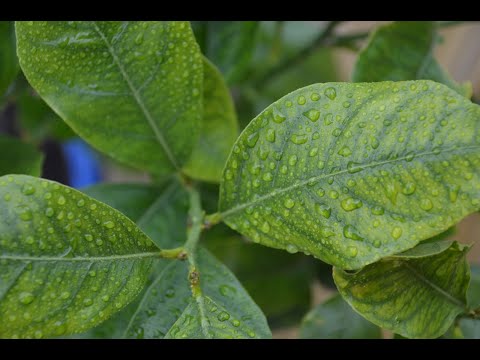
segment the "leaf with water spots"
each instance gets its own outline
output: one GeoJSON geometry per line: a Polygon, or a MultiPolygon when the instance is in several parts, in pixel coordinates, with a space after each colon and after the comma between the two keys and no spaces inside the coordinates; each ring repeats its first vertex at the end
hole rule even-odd
{"type": "Polygon", "coordinates": [[[469,247],[453,243],[448,249],[441,253],[430,257],[414,259],[401,259],[385,260],[369,265],[357,273],[348,273],[338,268],[334,268],[333,276],[340,293],[353,308],[368,320],[379,326],[393,331],[405,337],[414,338],[436,338],[445,333],[458,315],[467,311],[467,305],[466,294],[470,276],[469,266],[465,257],[469,247]]]}
{"type": "Polygon", "coordinates": [[[29,82],[46,102],[63,118],[71,128],[97,149],[124,163],[160,176],[179,170],[188,159],[198,136],[202,109],[203,72],[201,55],[188,22],[140,22],[39,22],[16,22],[16,29],[20,64],[29,82]]]}
{"type": "Polygon", "coordinates": [[[454,81],[435,59],[433,55],[433,50],[437,41],[437,23],[426,21],[412,22],[401,21],[381,26],[373,32],[368,43],[358,56],[353,73],[353,82],[366,82],[391,80],[395,81],[425,79],[437,81],[446,85],[468,98],[472,96],[472,86],[470,82],[459,84],[454,81]]]}
{"type": "Polygon", "coordinates": [[[267,246],[284,249],[290,252],[302,251],[343,269],[359,269],[382,258],[410,249],[420,242],[444,231],[480,207],[480,108],[444,85],[425,80],[404,82],[314,84],[290,93],[269,106],[248,125],[237,140],[227,161],[220,186],[219,210],[223,219],[229,226],[255,241],[267,246]]]}
{"type": "Polygon", "coordinates": [[[143,288],[154,260],[159,257],[160,251],[146,235],[129,219],[114,209],[75,190],[57,183],[24,175],[7,175],[0,178],[0,197],[2,213],[0,217],[0,319],[0,338],[20,337],[24,338],[57,336],[84,331],[102,322],[131,302],[143,288]]]}
{"type": "Polygon", "coordinates": [[[25,143],[15,138],[0,135],[0,176],[8,174],[25,174],[37,176],[40,176],[42,168],[43,154],[30,144],[25,143]]]}
{"type": "Polygon", "coordinates": [[[302,321],[300,329],[300,338],[313,339],[377,339],[382,338],[381,329],[377,326],[366,320],[354,311],[338,293],[323,303],[318,305],[307,314],[302,321]]]}
{"type": "Polygon", "coordinates": [[[212,182],[219,182],[221,177],[222,171],[230,150],[238,135],[238,125],[234,105],[229,90],[224,81],[222,76],[218,70],[208,59],[204,58],[204,70],[203,117],[201,123],[200,136],[196,146],[193,149],[191,157],[183,169],[187,175],[200,180],[212,182]]]}
{"type": "Polygon", "coordinates": [[[19,70],[15,47],[15,41],[14,26],[13,22],[7,21],[0,21],[0,101],[5,94],[8,88],[15,78],[19,70]]]}
{"type": "Polygon", "coordinates": [[[140,228],[146,234],[154,241],[156,245],[162,248],[173,248],[181,246],[186,241],[186,232],[188,205],[188,195],[182,185],[177,181],[172,181],[160,186],[156,186],[144,184],[101,184],[92,186],[83,190],[84,193],[117,209],[136,223],[140,228]]]}
{"type": "Polygon", "coordinates": [[[125,337],[142,338],[270,338],[271,334],[264,315],[232,273],[205,249],[198,249],[198,267],[200,275],[200,285],[202,294],[197,298],[192,297],[188,279],[188,264],[184,262],[172,262],[153,283],[148,289],[129,325],[125,333],[125,337]]]}

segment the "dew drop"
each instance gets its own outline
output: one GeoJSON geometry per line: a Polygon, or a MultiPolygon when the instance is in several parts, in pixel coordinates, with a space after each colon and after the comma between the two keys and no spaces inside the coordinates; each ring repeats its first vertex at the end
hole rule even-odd
{"type": "Polygon", "coordinates": [[[65,300],[69,298],[70,297],[70,293],[67,291],[65,291],[60,294],[60,299],[65,300]]]}
{"type": "Polygon", "coordinates": [[[299,96],[297,99],[297,103],[300,105],[304,105],[306,102],[306,100],[304,96],[299,96]]]}
{"type": "Polygon", "coordinates": [[[85,234],[84,236],[85,240],[90,242],[93,241],[93,236],[90,234],[85,234]]]}
{"type": "Polygon", "coordinates": [[[294,245],[292,244],[288,244],[286,247],[287,252],[291,253],[292,254],[296,253],[298,252],[298,248],[294,245]]]}
{"type": "Polygon", "coordinates": [[[358,253],[358,251],[357,247],[353,246],[348,246],[347,249],[348,255],[351,257],[356,257],[358,253]]]}
{"type": "Polygon", "coordinates": [[[312,93],[310,97],[311,100],[314,101],[318,101],[320,99],[320,95],[317,93],[312,93]]]}
{"type": "Polygon", "coordinates": [[[291,141],[295,144],[299,145],[304,144],[308,141],[308,136],[304,134],[293,134],[291,137],[291,141]]]}
{"type": "Polygon", "coordinates": [[[23,209],[19,216],[21,220],[26,221],[30,221],[33,217],[32,213],[29,208],[23,208],[23,209]]]}
{"type": "Polygon", "coordinates": [[[271,129],[268,129],[266,135],[266,140],[273,143],[274,141],[275,143],[276,133],[275,135],[275,130],[271,129]]]}
{"type": "Polygon", "coordinates": [[[279,123],[283,123],[286,119],[286,117],[279,113],[278,113],[274,115],[273,120],[274,122],[279,123]]]}
{"type": "Polygon", "coordinates": [[[255,147],[256,144],[259,138],[259,133],[257,132],[248,136],[246,142],[247,146],[251,148],[255,147]]]}
{"type": "Polygon", "coordinates": [[[394,227],[391,233],[391,234],[394,239],[399,239],[402,234],[402,229],[399,227],[394,227]]]}
{"type": "Polygon", "coordinates": [[[87,298],[83,301],[83,305],[86,307],[88,307],[92,305],[93,304],[93,300],[91,298],[87,298]]]}
{"type": "Polygon", "coordinates": [[[66,202],[66,200],[64,196],[62,195],[58,198],[57,203],[59,205],[64,205],[66,202]]]}
{"type": "Polygon", "coordinates": [[[315,210],[326,219],[330,218],[331,214],[331,207],[325,204],[315,204],[315,210]]]}
{"type": "Polygon", "coordinates": [[[371,139],[371,145],[373,149],[377,149],[379,146],[379,142],[377,138],[372,136],[371,139]]]}
{"type": "Polygon", "coordinates": [[[288,161],[289,165],[294,166],[295,166],[298,160],[298,159],[297,155],[293,155],[291,156],[290,156],[288,161]]]}
{"type": "Polygon", "coordinates": [[[377,205],[371,208],[371,213],[374,215],[383,215],[384,213],[384,209],[380,206],[377,205]]]}
{"type": "Polygon", "coordinates": [[[288,209],[290,209],[294,207],[295,203],[292,199],[288,198],[284,201],[284,206],[288,209]]]}
{"type": "Polygon", "coordinates": [[[456,185],[454,185],[450,188],[449,193],[449,198],[452,203],[456,202],[460,188],[460,186],[456,185]]]}
{"type": "Polygon", "coordinates": [[[416,189],[416,185],[414,183],[410,182],[408,182],[402,190],[403,194],[408,195],[410,195],[414,193],[416,189]]]}
{"type": "Polygon", "coordinates": [[[27,305],[33,302],[35,298],[35,297],[32,293],[28,292],[21,292],[19,295],[19,299],[22,304],[27,305]]]}
{"type": "Polygon", "coordinates": [[[352,211],[361,208],[363,205],[362,201],[358,199],[351,198],[347,198],[343,200],[342,199],[341,206],[345,211],[352,211]]]}
{"type": "Polygon", "coordinates": [[[358,241],[362,241],[364,239],[359,235],[357,234],[357,230],[351,225],[345,225],[343,229],[343,235],[347,238],[358,241]]]}
{"type": "Polygon", "coordinates": [[[325,89],[324,93],[330,100],[334,100],[336,97],[336,92],[335,88],[331,87],[330,87],[326,89],[325,89]]]}
{"type": "Polygon", "coordinates": [[[115,225],[114,224],[112,221],[107,221],[102,224],[107,228],[110,229],[114,228],[115,225]]]}
{"type": "Polygon", "coordinates": [[[265,233],[268,233],[270,230],[270,224],[268,222],[264,222],[261,227],[261,231],[265,233]]]}
{"type": "Polygon", "coordinates": [[[339,197],[339,193],[335,190],[330,190],[329,193],[330,198],[335,199],[337,199],[339,197]]]}
{"type": "Polygon", "coordinates": [[[85,205],[85,201],[83,199],[79,199],[81,200],[78,200],[77,205],[79,207],[83,207],[85,205]]]}
{"type": "Polygon", "coordinates": [[[222,311],[217,315],[217,319],[222,322],[223,322],[229,319],[230,318],[230,314],[226,313],[228,312],[222,311]]]}
{"type": "Polygon", "coordinates": [[[22,189],[22,193],[25,195],[31,195],[35,193],[35,188],[32,186],[28,184],[25,184],[22,189]]]}
{"type": "Polygon", "coordinates": [[[4,200],[8,202],[9,201],[11,200],[11,195],[7,193],[7,194],[4,195],[4,200]]]}
{"type": "Polygon", "coordinates": [[[352,153],[351,149],[347,146],[343,146],[338,152],[338,154],[344,157],[347,157],[351,155],[352,153]]]}
{"type": "Polygon", "coordinates": [[[305,116],[313,122],[315,122],[319,119],[320,115],[320,111],[319,111],[315,109],[312,109],[307,112],[304,113],[304,117],[305,116]]]}
{"type": "Polygon", "coordinates": [[[433,208],[433,204],[431,200],[427,198],[423,198],[422,200],[421,198],[420,205],[421,209],[428,211],[432,209],[433,208]]]}

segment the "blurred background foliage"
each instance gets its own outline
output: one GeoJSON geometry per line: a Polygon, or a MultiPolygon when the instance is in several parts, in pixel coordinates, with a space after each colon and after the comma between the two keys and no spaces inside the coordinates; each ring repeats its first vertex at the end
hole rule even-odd
{"type": "MultiPolygon", "coordinates": [[[[279,98],[296,89],[314,83],[337,81],[350,81],[353,66],[359,50],[365,43],[371,30],[386,22],[308,22],[286,21],[238,22],[216,21],[212,22],[192,22],[192,27],[202,51],[222,72],[233,96],[241,130],[264,108],[279,98]]],[[[204,233],[203,243],[232,270],[267,316],[275,337],[299,337],[299,325],[307,312],[317,304],[329,300],[314,310],[316,318],[324,316],[325,323],[355,323],[361,328],[363,319],[358,317],[335,293],[330,266],[318,260],[299,254],[292,254],[258,245],[244,238],[224,225],[219,225],[204,233]]],[[[29,144],[33,152],[42,153],[44,159],[41,176],[78,188],[83,188],[99,182],[146,182],[150,180],[148,176],[118,164],[98,153],[77,137],[74,133],[43,101],[28,84],[20,70],[15,52],[15,39],[13,23],[0,21],[0,136],[11,141],[29,144]]],[[[480,92],[480,22],[443,22],[439,32],[441,43],[435,50],[435,57],[457,82],[472,81],[474,101],[478,103],[480,92]]],[[[453,236],[462,242],[471,243],[480,240],[480,223],[477,213],[462,221],[453,236]]],[[[205,209],[209,212],[215,212],[218,199],[218,185],[201,183],[200,187],[205,209]]],[[[338,327],[327,333],[315,329],[315,325],[310,314],[305,317],[301,336],[306,337],[334,337],[338,327]]],[[[480,330],[466,321],[458,324],[445,336],[480,336],[480,330]]],[[[378,338],[382,334],[375,326],[367,324],[365,336],[378,338]]],[[[472,289],[477,294],[480,290],[480,279],[477,267],[472,271],[476,282],[472,289]]],[[[480,252],[477,245],[469,254],[470,261],[478,264],[480,252]]],[[[1,162],[15,156],[15,151],[0,154],[0,173],[1,162]]],[[[384,332],[383,336],[390,337],[394,335],[384,332]]],[[[362,334],[351,332],[352,337],[362,334]]]]}

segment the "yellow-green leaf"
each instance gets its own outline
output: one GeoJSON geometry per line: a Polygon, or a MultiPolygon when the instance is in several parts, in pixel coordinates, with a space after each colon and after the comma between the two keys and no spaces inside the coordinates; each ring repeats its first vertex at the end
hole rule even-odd
{"type": "Polygon", "coordinates": [[[227,161],[220,188],[219,206],[222,218],[232,228],[261,244],[293,252],[302,251],[341,268],[358,269],[381,258],[407,250],[420,242],[444,231],[480,207],[480,107],[444,85],[425,80],[404,82],[350,83],[315,84],[294,91],[269,106],[248,125],[237,140],[227,161]]]}
{"type": "Polygon", "coordinates": [[[7,175],[0,178],[0,200],[2,212],[0,218],[0,319],[0,338],[40,338],[82,332],[102,322],[131,302],[143,288],[154,259],[159,257],[160,251],[146,235],[129,219],[114,209],[75,190],[54,182],[23,175],[7,175]]]}
{"type": "Polygon", "coordinates": [[[467,311],[466,294],[470,276],[469,266],[465,257],[468,247],[454,243],[442,253],[429,257],[414,259],[396,259],[382,261],[369,265],[357,273],[349,273],[337,268],[333,272],[335,282],[342,296],[354,309],[367,319],[377,325],[409,338],[435,338],[443,335],[452,324],[457,315],[467,311]]]}
{"type": "Polygon", "coordinates": [[[141,22],[105,22],[101,21],[57,22],[24,21],[16,23],[17,49],[21,66],[29,82],[46,102],[69,126],[94,147],[120,161],[139,169],[145,170],[159,176],[171,173],[179,169],[188,159],[197,139],[202,112],[203,71],[201,54],[188,22],[141,22]]]}

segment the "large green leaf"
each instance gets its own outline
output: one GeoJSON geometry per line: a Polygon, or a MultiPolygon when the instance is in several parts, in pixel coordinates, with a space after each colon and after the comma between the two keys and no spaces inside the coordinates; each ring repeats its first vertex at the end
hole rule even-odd
{"type": "Polygon", "coordinates": [[[188,175],[197,179],[213,182],[219,182],[221,177],[222,171],[230,150],[238,135],[238,125],[234,105],[228,88],[225,83],[221,74],[211,62],[204,58],[204,68],[203,117],[201,124],[200,136],[198,142],[193,151],[190,159],[184,167],[184,172],[188,175]]]}
{"type": "Polygon", "coordinates": [[[382,338],[381,329],[363,318],[359,315],[345,302],[341,296],[337,294],[322,304],[320,304],[308,313],[303,320],[300,329],[300,337],[311,339],[369,339],[382,338]]]}
{"type": "Polygon", "coordinates": [[[409,22],[401,21],[381,26],[374,31],[366,47],[359,53],[353,74],[353,82],[365,82],[390,80],[394,81],[424,79],[433,80],[445,84],[468,98],[472,96],[472,87],[470,83],[460,84],[456,83],[438,63],[433,56],[433,51],[437,38],[437,26],[436,22],[421,21],[417,22],[409,22]]]}
{"type": "Polygon", "coordinates": [[[0,330],[0,337],[20,337],[24,338],[56,336],[84,331],[102,322],[133,300],[143,287],[154,259],[158,257],[160,251],[144,233],[130,220],[116,210],[77,191],[54,182],[23,175],[9,175],[0,178],[0,197],[2,213],[0,220],[0,330]]]}
{"type": "Polygon", "coordinates": [[[13,22],[7,21],[0,21],[0,101],[5,94],[8,88],[15,78],[19,70],[15,47],[15,38],[13,22]]]}
{"type": "Polygon", "coordinates": [[[290,93],[268,107],[249,124],[237,140],[227,162],[220,187],[219,207],[224,221],[234,229],[261,244],[294,252],[303,251],[341,268],[358,269],[383,257],[412,248],[420,241],[442,232],[479,207],[480,173],[480,108],[444,85],[423,81],[364,83],[355,84],[343,83],[315,84],[290,93]]]}
{"type": "Polygon", "coordinates": [[[148,289],[126,331],[125,337],[148,338],[267,338],[271,336],[265,317],[235,277],[228,269],[205,250],[199,248],[198,257],[198,268],[200,272],[200,285],[202,293],[200,301],[196,301],[191,294],[188,281],[188,264],[184,262],[175,262],[167,266],[162,273],[148,289]]]}
{"type": "Polygon", "coordinates": [[[95,147],[116,159],[137,168],[159,175],[168,174],[178,169],[186,162],[197,139],[202,111],[203,72],[201,55],[188,22],[17,22],[16,26],[20,64],[28,80],[43,98],[78,134],[95,147]]]}
{"type": "MultiPolygon", "coordinates": [[[[202,241],[208,249],[232,271],[254,300],[260,307],[266,316],[271,327],[298,324],[301,318],[310,307],[311,303],[311,282],[314,274],[312,261],[302,254],[292,255],[282,251],[261,246],[244,240],[225,225],[218,225],[205,233],[202,241]]],[[[331,279],[331,269],[328,275],[331,279]]]]}
{"type": "Polygon", "coordinates": [[[255,37],[258,27],[258,22],[254,21],[210,21],[205,23],[202,36],[205,38],[203,51],[207,58],[217,65],[224,75],[226,79],[227,83],[231,84],[242,80],[249,67],[255,45],[255,37]]]}
{"type": "Polygon", "coordinates": [[[23,142],[17,139],[1,135],[0,136],[0,176],[8,174],[25,174],[37,176],[40,176],[42,168],[43,154],[37,150],[34,146],[23,142]]]}
{"type": "Polygon", "coordinates": [[[382,261],[369,265],[357,273],[349,273],[334,267],[333,277],[340,293],[353,308],[367,319],[381,327],[391,330],[405,337],[414,338],[434,338],[443,335],[454,321],[456,316],[467,311],[466,294],[470,276],[469,266],[465,258],[468,248],[453,242],[451,247],[439,254],[430,257],[415,259],[398,259],[382,261]]]}
{"type": "Polygon", "coordinates": [[[127,216],[132,220],[161,248],[172,248],[180,246],[185,242],[186,238],[185,231],[187,223],[188,201],[188,195],[180,184],[176,181],[172,181],[162,186],[154,186],[142,184],[103,184],[95,185],[84,190],[86,194],[113,207],[127,216]]]}

